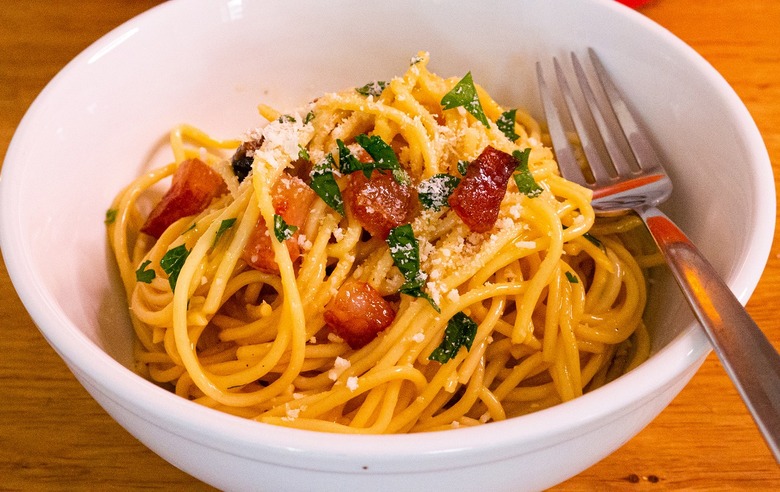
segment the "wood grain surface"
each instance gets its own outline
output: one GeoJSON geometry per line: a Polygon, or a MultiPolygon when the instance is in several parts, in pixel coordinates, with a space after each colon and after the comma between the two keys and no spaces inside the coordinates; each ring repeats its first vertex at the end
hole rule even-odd
{"type": "MultiPolygon", "coordinates": [[[[211,490],[206,486],[167,463],[130,436],[95,403],[41,336],[14,291],[4,264],[0,261],[0,490],[107,490],[164,489],[211,490]]],[[[663,413],[638,435],[601,462],[559,486],[554,490],[780,490],[780,470],[761,438],[748,413],[717,359],[711,355],[690,383],[663,413]]],[[[744,101],[762,133],[777,174],[780,163],[780,2],[773,0],[653,0],[639,10],[691,45],[723,75],[744,101]]],[[[0,11],[0,157],[4,157],[14,131],[30,104],[43,87],[66,63],[95,40],[124,21],[160,2],[150,0],[24,1],[4,2],[0,11]]],[[[776,347],[780,347],[780,250],[777,232],[766,270],[747,308],[776,347]]]]}

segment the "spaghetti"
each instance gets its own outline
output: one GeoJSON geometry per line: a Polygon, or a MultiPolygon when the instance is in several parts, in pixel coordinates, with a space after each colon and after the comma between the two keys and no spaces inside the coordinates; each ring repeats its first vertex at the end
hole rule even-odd
{"type": "Polygon", "coordinates": [[[283,114],[262,105],[259,112],[270,122],[243,140],[219,141],[186,124],[173,129],[170,140],[175,161],[135,179],[114,199],[107,230],[125,288],[136,338],[137,372],[199,404],[263,422],[322,431],[358,433],[395,433],[437,430],[501,420],[570,400],[609,381],[642,362],[649,353],[649,337],[642,319],[647,294],[643,267],[652,262],[638,220],[628,217],[596,222],[588,189],[562,179],[537,122],[519,110],[505,111],[468,76],[446,80],[427,70],[428,54],[418,54],[403,77],[324,95],[295,113],[283,114]],[[149,214],[141,210],[156,184],[173,175],[171,188],[149,214]]]}

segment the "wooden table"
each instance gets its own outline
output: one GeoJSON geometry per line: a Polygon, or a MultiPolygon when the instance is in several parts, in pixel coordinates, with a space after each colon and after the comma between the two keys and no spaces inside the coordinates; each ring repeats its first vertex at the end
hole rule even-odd
{"type": "MultiPolygon", "coordinates": [[[[184,488],[201,491],[210,489],[162,460],[129,435],[94,402],[40,335],[14,291],[4,265],[0,263],[0,490],[184,488]]],[[[689,385],[652,424],[608,458],[556,488],[560,490],[735,489],[780,490],[780,470],[768,451],[743,404],[716,358],[711,355],[689,385]]],[[[765,139],[778,176],[780,169],[780,3],[775,0],[655,0],[640,10],[695,48],[727,79],[747,105],[765,139]]],[[[115,26],[159,2],[153,0],[111,1],[94,0],[53,2],[29,0],[20,2],[5,2],[0,11],[0,156],[4,156],[13,133],[22,116],[44,85],[74,56],[115,26]]],[[[780,347],[780,248],[776,240],[764,274],[747,308],[775,345],[780,347]]]]}

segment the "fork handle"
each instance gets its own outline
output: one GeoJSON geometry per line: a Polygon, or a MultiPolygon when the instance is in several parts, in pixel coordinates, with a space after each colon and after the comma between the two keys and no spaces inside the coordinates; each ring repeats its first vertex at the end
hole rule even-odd
{"type": "Polygon", "coordinates": [[[645,223],[668,264],[674,277],[682,290],[696,317],[705,330],[710,342],[753,417],[776,460],[780,463],[780,356],[726,284],[694,245],[676,225],[655,207],[637,211],[645,223]]]}

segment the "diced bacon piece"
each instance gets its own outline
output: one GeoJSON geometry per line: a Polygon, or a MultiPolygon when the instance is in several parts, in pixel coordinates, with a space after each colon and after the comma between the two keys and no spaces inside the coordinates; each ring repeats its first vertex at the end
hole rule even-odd
{"type": "Polygon", "coordinates": [[[142,232],[158,239],[166,229],[176,221],[184,217],[195,215],[206,209],[213,199],[227,192],[227,186],[219,173],[198,159],[190,159],[181,163],[172,177],[172,183],[170,188],[151,212],[141,229],[142,232]]]}
{"type": "MultiPolygon", "coordinates": [[[[304,225],[312,203],[317,194],[299,178],[282,174],[271,190],[272,200],[275,212],[283,218],[287,224],[301,228],[304,225]]],[[[262,215],[249,238],[243,252],[242,257],[252,268],[269,273],[279,273],[279,267],[275,260],[272,244],[271,233],[262,215]]],[[[297,230],[291,238],[285,241],[291,259],[294,263],[300,256],[300,247],[298,241],[300,234],[297,230]]]]}
{"type": "MultiPolygon", "coordinates": [[[[263,217],[261,216],[258,221],[248,240],[243,252],[242,257],[246,263],[253,268],[267,273],[278,274],[280,270],[278,265],[275,260],[271,237],[272,231],[269,230],[263,217]]],[[[294,262],[300,255],[300,250],[297,242],[292,238],[285,241],[290,257],[294,262]]]]}
{"type": "Polygon", "coordinates": [[[448,200],[450,206],[471,230],[479,233],[488,231],[493,227],[497,219],[501,202],[506,194],[507,184],[517,165],[515,158],[509,154],[488,145],[482,152],[468,167],[466,174],[452,193],[448,200]]]}
{"type": "Polygon", "coordinates": [[[344,194],[345,201],[364,229],[374,236],[386,239],[391,229],[409,222],[414,210],[413,188],[396,182],[391,172],[374,170],[368,179],[362,171],[350,173],[348,184],[344,194]]]}
{"type": "Polygon", "coordinates": [[[352,348],[357,349],[367,344],[392,323],[395,317],[395,312],[389,302],[384,299],[375,289],[365,282],[354,280],[349,280],[341,286],[336,295],[327,306],[324,315],[325,322],[333,332],[347,342],[352,348]]]}
{"type": "Polygon", "coordinates": [[[315,191],[311,188],[300,178],[286,174],[282,174],[272,189],[271,193],[272,197],[272,202],[276,213],[282,216],[286,223],[300,228],[304,226],[306,219],[311,211],[311,206],[314,200],[317,196],[315,191]]]}

